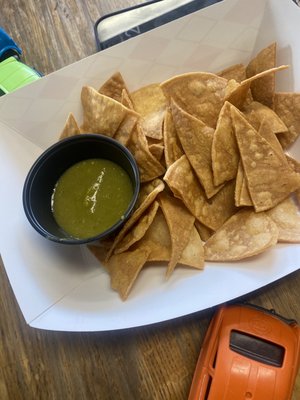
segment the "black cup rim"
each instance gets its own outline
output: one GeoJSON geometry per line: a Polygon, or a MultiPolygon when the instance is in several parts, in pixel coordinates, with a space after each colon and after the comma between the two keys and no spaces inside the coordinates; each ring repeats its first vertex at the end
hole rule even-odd
{"type": "Polygon", "coordinates": [[[22,198],[23,207],[26,217],[33,228],[40,234],[51,241],[63,244],[79,245],[86,244],[96,241],[99,241],[110,236],[124,224],[131,214],[138,198],[140,187],[140,178],[139,169],[136,161],[131,152],[122,144],[116,140],[108,136],[102,134],[88,133],[83,133],[83,134],[71,136],[63,139],[51,145],[35,160],[26,176],[23,187],[22,198]],[[86,140],[94,140],[109,143],[122,151],[129,161],[130,165],[131,165],[134,178],[134,191],[132,199],[122,219],[121,219],[109,228],[101,233],[92,237],[84,238],[75,238],[71,236],[59,237],[47,231],[36,218],[30,202],[30,192],[32,184],[38,171],[43,164],[56,153],[60,151],[71,142],[81,142],[86,140]]]}

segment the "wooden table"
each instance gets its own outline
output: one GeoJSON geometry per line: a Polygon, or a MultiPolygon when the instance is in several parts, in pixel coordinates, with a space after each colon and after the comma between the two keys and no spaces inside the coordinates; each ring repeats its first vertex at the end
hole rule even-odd
{"type": "MultiPolygon", "coordinates": [[[[210,310],[158,324],[129,330],[97,333],[70,333],[35,330],[26,324],[18,307],[2,264],[0,270],[0,400],[73,399],[113,399],[138,399],[183,400],[187,398],[196,362],[207,327],[214,310],[210,310]]],[[[129,0],[55,0],[18,0],[12,1],[0,0],[0,24],[24,50],[24,62],[47,74],[91,54],[96,51],[93,29],[93,24],[100,16],[117,9],[144,2],[129,0]]],[[[267,308],[275,308],[280,314],[300,320],[300,270],[267,287],[244,297],[249,301],[267,308]]],[[[300,376],[298,375],[293,400],[300,399],[300,376]]]]}

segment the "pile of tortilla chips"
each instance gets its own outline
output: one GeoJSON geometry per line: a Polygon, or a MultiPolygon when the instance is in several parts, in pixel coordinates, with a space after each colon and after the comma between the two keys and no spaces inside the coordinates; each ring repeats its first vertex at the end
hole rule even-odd
{"type": "Polygon", "coordinates": [[[275,75],[288,66],[276,67],[276,44],[272,43],[246,65],[236,64],[218,73],[194,72],[176,76],[164,82],[151,84],[131,93],[119,71],[109,78],[98,90],[91,87],[83,87],[81,97],[84,120],[79,124],[71,112],[61,134],[61,138],[87,132],[108,135],[123,143],[134,155],[140,171],[141,189],[136,209],[115,237],[88,247],[107,269],[111,279],[111,285],[125,301],[144,264],[151,262],[164,262],[167,278],[178,264],[202,270],[206,261],[233,261],[255,256],[280,242],[300,243],[300,219],[297,201],[300,197],[300,163],[285,153],[300,134],[300,93],[275,93],[275,75]]]}

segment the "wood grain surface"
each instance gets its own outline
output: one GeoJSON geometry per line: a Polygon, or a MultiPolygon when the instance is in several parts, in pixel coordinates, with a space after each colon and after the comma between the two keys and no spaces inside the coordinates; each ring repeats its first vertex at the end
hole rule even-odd
{"type": "MultiPolygon", "coordinates": [[[[26,324],[16,302],[2,263],[0,267],[0,400],[66,400],[70,399],[105,400],[132,399],[182,400],[187,399],[195,366],[206,330],[214,310],[212,309],[167,322],[133,329],[98,333],[71,333],[36,330],[26,324]]],[[[93,27],[95,20],[108,12],[143,2],[130,0],[109,1],[101,0],[0,0],[0,24],[15,40],[23,50],[23,61],[45,74],[49,73],[94,53],[96,49],[93,27]]],[[[275,308],[278,313],[300,321],[300,270],[254,293],[247,295],[243,299],[268,308],[275,308]]],[[[300,377],[298,373],[293,400],[300,400],[300,377]]]]}

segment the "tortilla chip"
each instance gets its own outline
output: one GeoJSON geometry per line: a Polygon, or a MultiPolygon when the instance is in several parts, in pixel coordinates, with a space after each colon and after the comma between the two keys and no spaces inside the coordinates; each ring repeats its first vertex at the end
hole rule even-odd
{"type": "Polygon", "coordinates": [[[272,110],[268,107],[258,102],[254,101],[249,104],[243,109],[243,113],[250,124],[257,130],[258,130],[263,120],[267,120],[274,134],[277,134],[281,132],[285,132],[288,130],[287,127],[278,115],[272,110]]]}
{"type": "Polygon", "coordinates": [[[264,118],[261,123],[258,132],[272,147],[283,160],[287,159],[286,158],[285,153],[284,153],[281,145],[277,137],[274,133],[272,126],[272,122],[271,122],[266,118],[264,118]]]}
{"type": "Polygon", "coordinates": [[[240,160],[237,173],[235,187],[235,204],[237,207],[246,206],[252,206],[253,204],[250,195],[243,167],[242,161],[240,160]]]}
{"type": "MultiPolygon", "coordinates": [[[[114,139],[118,140],[119,142],[125,146],[127,146],[128,143],[131,137],[132,132],[136,125],[138,120],[139,120],[139,116],[137,114],[133,113],[132,115],[128,115],[121,123],[117,131],[114,136],[114,139]]],[[[121,94],[121,98],[120,100],[121,104],[131,110],[134,110],[133,104],[128,91],[126,87],[125,86],[122,90],[121,94]]]]}
{"type": "Polygon", "coordinates": [[[111,288],[117,291],[124,302],[126,300],[132,287],[138,276],[138,275],[145,264],[149,255],[150,250],[146,248],[142,248],[111,256],[107,266],[108,271],[110,275],[111,283],[111,288]]]}
{"type": "Polygon", "coordinates": [[[298,206],[300,206],[300,190],[297,190],[295,193],[296,198],[298,206]]]}
{"type": "Polygon", "coordinates": [[[240,207],[245,206],[253,206],[253,203],[250,194],[247,182],[245,175],[243,177],[241,190],[240,195],[239,205],[240,207]]]}
{"type": "MultiPolygon", "coordinates": [[[[300,173],[300,162],[296,160],[292,157],[291,156],[286,154],[286,157],[288,162],[290,166],[295,172],[300,173]]],[[[294,194],[296,198],[298,204],[300,207],[300,189],[297,189],[294,194]]]]}
{"type": "Polygon", "coordinates": [[[193,170],[186,156],[184,155],[169,167],[163,179],[165,180],[172,191],[175,197],[181,199],[190,212],[202,223],[209,228],[216,231],[228,218],[236,212],[236,208],[234,202],[234,189],[235,183],[233,180],[224,185],[224,187],[214,196],[211,199],[207,200],[205,193],[193,171],[193,170]]]}
{"type": "MultiPolygon", "coordinates": [[[[277,137],[278,136],[274,134],[274,125],[272,121],[267,118],[265,118],[261,121],[258,132],[272,147],[274,151],[276,151],[277,155],[282,159],[285,164],[286,162],[286,156],[279,141],[277,137]]],[[[300,168],[299,171],[295,171],[300,173],[300,168]]]]}
{"type": "Polygon", "coordinates": [[[246,209],[242,209],[228,220],[204,245],[205,256],[205,260],[210,261],[234,261],[243,259],[254,256],[277,244],[278,233],[278,229],[275,223],[264,212],[256,213],[252,210],[246,209]]]}
{"type": "Polygon", "coordinates": [[[275,94],[274,103],[274,110],[282,120],[288,129],[288,131],[278,135],[278,138],[283,148],[285,149],[292,145],[300,134],[300,93],[290,93],[283,92],[275,94]]]}
{"type": "Polygon", "coordinates": [[[86,86],[82,88],[81,98],[83,109],[83,123],[81,128],[84,132],[97,133],[113,137],[124,119],[133,115],[138,116],[135,112],[126,108],[122,104],[111,98],[101,94],[91,87],[86,86]]]}
{"type": "MultiPolygon", "coordinates": [[[[260,51],[249,63],[246,68],[246,74],[248,78],[253,76],[259,73],[269,69],[275,67],[276,63],[276,43],[272,43],[272,44],[265,48],[260,51]]],[[[275,83],[275,78],[273,74],[271,74],[259,79],[254,81],[251,86],[251,90],[254,100],[258,101],[271,108],[273,108],[274,95],[275,83]]]]}
{"type": "Polygon", "coordinates": [[[152,154],[149,150],[148,143],[143,131],[138,124],[134,129],[130,140],[128,144],[128,148],[133,155],[138,165],[140,174],[140,181],[145,182],[150,181],[162,175],[165,171],[164,167],[152,154]]]}
{"type": "Polygon", "coordinates": [[[244,173],[242,181],[242,185],[240,194],[240,198],[239,203],[240,207],[243,206],[253,206],[253,203],[250,194],[246,178],[244,173]]]}
{"type": "Polygon", "coordinates": [[[191,231],[190,238],[187,245],[183,251],[179,263],[181,264],[198,269],[204,269],[204,246],[197,229],[193,226],[191,231]]]}
{"type": "Polygon", "coordinates": [[[91,252],[98,260],[102,265],[102,266],[106,268],[106,264],[105,260],[109,250],[112,245],[113,242],[111,238],[107,239],[104,239],[100,241],[99,241],[97,245],[87,245],[88,248],[91,252]]]}
{"type": "Polygon", "coordinates": [[[139,247],[144,248],[144,247],[150,249],[150,252],[148,256],[148,261],[169,261],[171,253],[171,239],[169,229],[167,223],[160,207],[157,212],[153,221],[149,228],[146,232],[144,236],[139,243],[139,247]]]}
{"type": "Polygon", "coordinates": [[[67,120],[63,129],[59,137],[59,140],[76,135],[81,133],[81,132],[74,115],[72,114],[74,113],[69,113],[67,120]]]}
{"type": "Polygon", "coordinates": [[[233,80],[228,81],[228,87],[225,99],[235,106],[240,109],[247,103],[251,102],[252,96],[250,89],[255,81],[259,81],[270,75],[274,75],[275,72],[283,70],[288,68],[287,64],[278,67],[272,68],[259,73],[243,81],[239,84],[233,80]]]}
{"type": "Polygon", "coordinates": [[[123,120],[114,135],[114,139],[118,141],[125,146],[127,146],[130,140],[137,123],[138,119],[138,116],[134,114],[129,114],[123,120]]]}
{"type": "Polygon", "coordinates": [[[251,82],[251,83],[261,79],[268,76],[274,76],[275,73],[281,71],[288,69],[291,66],[287,65],[280,65],[280,66],[269,68],[254,75],[249,77],[247,77],[247,79],[241,82],[241,84],[245,84],[251,82]]]}
{"type": "MultiPolygon", "coordinates": [[[[153,262],[164,261],[168,262],[171,258],[171,250],[172,246],[170,232],[165,218],[160,208],[158,211],[153,222],[140,242],[140,246],[147,249],[150,249],[150,253],[148,257],[148,262],[153,262]]],[[[198,269],[203,269],[204,265],[204,255],[203,244],[195,228],[193,227],[190,234],[190,238],[180,258],[179,263],[191,267],[198,269]]]]}
{"type": "Polygon", "coordinates": [[[235,133],[246,178],[249,191],[254,207],[257,212],[267,210],[273,207],[284,199],[291,193],[300,187],[300,175],[294,172],[289,166],[277,153],[273,148],[247,121],[242,114],[233,106],[231,106],[232,118],[235,129],[235,133]]]}
{"type": "Polygon", "coordinates": [[[131,97],[135,111],[137,111],[142,117],[140,122],[143,129],[147,137],[151,137],[155,139],[162,139],[163,135],[162,130],[164,114],[167,106],[167,100],[159,84],[154,83],[143,87],[134,92],[131,93],[131,97]]]}
{"type": "Polygon", "coordinates": [[[246,67],[242,64],[235,64],[217,73],[217,75],[224,78],[228,80],[234,79],[236,81],[240,83],[241,82],[247,78],[246,73],[246,67]]]}
{"type": "Polygon", "coordinates": [[[188,113],[200,119],[205,124],[210,127],[215,128],[219,113],[221,109],[225,98],[228,81],[214,74],[202,72],[195,72],[193,73],[188,73],[176,76],[162,83],[161,87],[168,98],[173,98],[177,105],[188,113]]]}
{"type": "Polygon", "coordinates": [[[168,265],[167,274],[167,278],[172,273],[176,265],[179,261],[183,251],[186,247],[190,239],[192,227],[194,226],[195,217],[191,214],[180,200],[171,197],[164,193],[159,194],[159,201],[168,226],[171,238],[172,247],[171,252],[170,260],[168,265]]]}
{"type": "Polygon", "coordinates": [[[156,139],[148,137],[145,136],[149,147],[155,144],[156,145],[162,145],[162,147],[164,142],[163,139],[156,139]]]}
{"type": "Polygon", "coordinates": [[[279,234],[278,239],[279,242],[300,243],[300,217],[299,210],[297,206],[290,196],[286,199],[280,203],[272,209],[267,212],[268,216],[274,221],[277,226],[279,230],[279,234]]]}
{"type": "Polygon", "coordinates": [[[124,88],[122,91],[121,96],[121,104],[122,104],[126,107],[132,110],[134,110],[133,102],[132,101],[129,94],[128,90],[124,88]]]}
{"type": "Polygon", "coordinates": [[[129,249],[132,245],[140,240],[145,234],[147,230],[151,224],[156,214],[159,204],[156,200],[154,203],[150,205],[143,215],[140,217],[136,223],[120,242],[115,246],[114,254],[122,253],[129,249]]]}
{"type": "Polygon", "coordinates": [[[213,180],[212,161],[211,154],[214,131],[213,129],[207,126],[200,120],[190,114],[189,114],[182,109],[173,101],[171,101],[171,109],[175,128],[185,153],[188,159],[204,189],[207,197],[210,198],[218,192],[221,188],[221,186],[215,186],[213,180]]]}
{"type": "Polygon", "coordinates": [[[160,179],[158,178],[151,181],[143,183],[141,183],[138,198],[136,203],[135,208],[139,208],[140,205],[145,201],[147,197],[151,194],[151,195],[150,198],[154,193],[156,198],[156,192],[158,189],[158,193],[164,189],[165,187],[164,182],[160,179]]]}
{"type": "MultiPolygon", "coordinates": [[[[240,109],[243,107],[246,102],[247,98],[249,103],[249,100],[250,102],[252,98],[250,95],[250,90],[251,82],[247,82],[245,81],[240,84],[238,84],[232,87],[227,93],[225,99],[227,101],[235,106],[240,109]]],[[[231,82],[233,81],[229,81],[229,83],[231,82]]]]}
{"type": "Polygon", "coordinates": [[[161,144],[156,143],[154,144],[149,145],[149,150],[152,155],[159,161],[162,159],[164,151],[164,146],[161,144]]]}
{"type": "Polygon", "coordinates": [[[119,102],[123,101],[122,100],[122,93],[124,89],[128,92],[125,82],[120,72],[116,72],[99,88],[98,92],[119,102]]]}
{"type": "Polygon", "coordinates": [[[240,157],[238,148],[231,120],[230,103],[226,102],[225,103],[221,110],[218,120],[216,129],[213,136],[212,147],[211,151],[212,157],[212,165],[214,185],[219,185],[234,178],[237,174],[237,170],[240,157]]]}
{"type": "Polygon", "coordinates": [[[295,172],[300,173],[300,163],[299,161],[295,159],[291,156],[287,154],[285,154],[287,161],[288,162],[290,166],[295,172]]]}
{"type": "Polygon", "coordinates": [[[184,153],[179,139],[176,132],[176,128],[175,128],[171,111],[166,110],[164,120],[163,128],[164,146],[164,150],[166,166],[168,167],[181,157],[184,153]]]}
{"type": "Polygon", "coordinates": [[[199,220],[195,220],[195,227],[197,230],[202,241],[204,242],[206,241],[213,235],[214,231],[202,224],[199,220]]]}
{"type": "Polygon", "coordinates": [[[157,196],[165,187],[164,183],[160,180],[156,180],[149,185],[148,184],[142,193],[143,198],[139,200],[139,206],[129,218],[119,232],[114,241],[106,257],[106,261],[108,261],[113,252],[116,247],[125,236],[128,231],[132,228],[142,215],[147,209],[155,200],[157,196]],[[150,191],[147,190],[150,188],[150,191]]]}
{"type": "Polygon", "coordinates": [[[242,163],[242,162],[240,159],[238,166],[238,167],[235,184],[235,194],[234,196],[235,200],[235,204],[238,208],[240,205],[240,198],[242,187],[244,177],[244,173],[242,163]]]}
{"type": "Polygon", "coordinates": [[[268,119],[264,119],[261,124],[258,133],[266,140],[267,140],[277,154],[282,160],[284,164],[288,162],[289,165],[295,172],[300,173],[300,163],[299,163],[291,157],[285,154],[283,151],[281,144],[278,139],[278,135],[275,135],[272,130],[272,127],[269,120],[268,119]]]}

